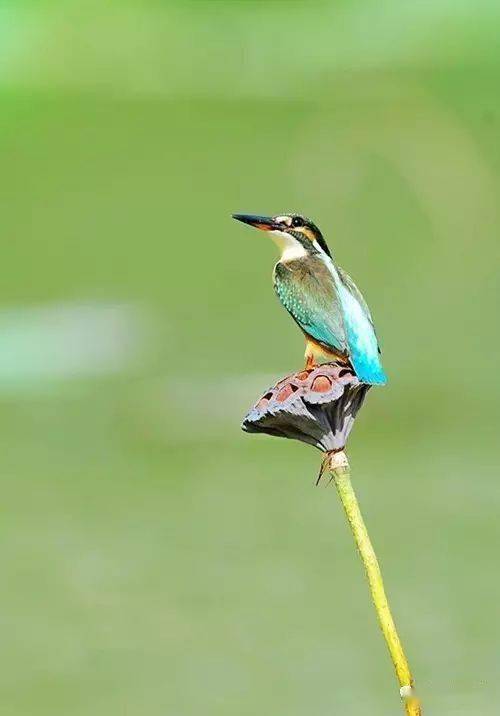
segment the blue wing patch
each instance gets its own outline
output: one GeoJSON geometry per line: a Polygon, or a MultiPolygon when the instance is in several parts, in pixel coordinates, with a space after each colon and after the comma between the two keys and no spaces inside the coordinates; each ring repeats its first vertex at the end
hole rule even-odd
{"type": "Polygon", "coordinates": [[[339,295],[342,306],[344,322],[349,348],[350,358],[356,373],[360,381],[370,384],[386,384],[387,378],[381,364],[377,338],[370,315],[366,313],[358,300],[340,280],[339,283],[339,295]]]}

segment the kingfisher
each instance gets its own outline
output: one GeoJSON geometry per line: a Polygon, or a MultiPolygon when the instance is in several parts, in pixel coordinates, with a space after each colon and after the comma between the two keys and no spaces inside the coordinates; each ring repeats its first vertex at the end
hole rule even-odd
{"type": "Polygon", "coordinates": [[[274,268],[273,275],[274,288],[280,301],[304,333],[306,341],[306,369],[310,369],[322,362],[336,362],[344,364],[353,370],[361,382],[372,385],[384,385],[387,381],[380,359],[380,350],[371,314],[361,293],[349,275],[337,265],[319,228],[309,219],[299,214],[292,213],[270,217],[246,214],[233,214],[233,218],[258,229],[268,232],[280,250],[281,256],[274,268]]]}

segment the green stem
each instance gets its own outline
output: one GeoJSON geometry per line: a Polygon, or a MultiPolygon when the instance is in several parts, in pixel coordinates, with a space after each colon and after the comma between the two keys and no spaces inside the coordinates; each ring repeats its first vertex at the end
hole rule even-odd
{"type": "Polygon", "coordinates": [[[335,453],[327,453],[321,472],[329,470],[332,475],[360,555],[363,562],[370,588],[372,598],[383,635],[387,644],[396,673],[400,688],[400,693],[407,716],[421,716],[422,712],[420,702],[414,694],[412,675],[389,606],[378,561],[366,528],[351,481],[349,465],[344,451],[335,453]]]}

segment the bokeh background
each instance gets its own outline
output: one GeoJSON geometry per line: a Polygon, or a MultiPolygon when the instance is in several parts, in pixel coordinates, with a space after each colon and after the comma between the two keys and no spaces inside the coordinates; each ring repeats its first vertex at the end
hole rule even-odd
{"type": "Polygon", "coordinates": [[[270,278],[276,250],[265,235],[231,221],[229,213],[301,211],[319,222],[338,260],[357,280],[373,308],[390,383],[371,392],[351,437],[349,449],[356,487],[382,564],[393,608],[429,715],[492,714],[500,700],[498,539],[500,496],[498,479],[499,375],[500,93],[499,4],[485,0],[272,2],[4,1],[0,8],[1,271],[0,296],[1,633],[0,712],[8,716],[253,716],[257,714],[376,716],[400,713],[396,685],[335,490],[314,489],[320,454],[300,444],[241,433],[239,421],[269,383],[303,364],[303,339],[274,297],[270,278]]]}

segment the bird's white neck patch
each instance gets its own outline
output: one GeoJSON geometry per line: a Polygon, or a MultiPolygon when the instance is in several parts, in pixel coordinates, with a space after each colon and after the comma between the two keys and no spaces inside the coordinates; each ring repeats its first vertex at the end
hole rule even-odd
{"type": "Polygon", "coordinates": [[[281,251],[280,261],[284,262],[300,258],[306,256],[307,254],[306,250],[300,242],[292,236],[286,232],[277,230],[274,230],[270,232],[274,241],[281,251]]]}

